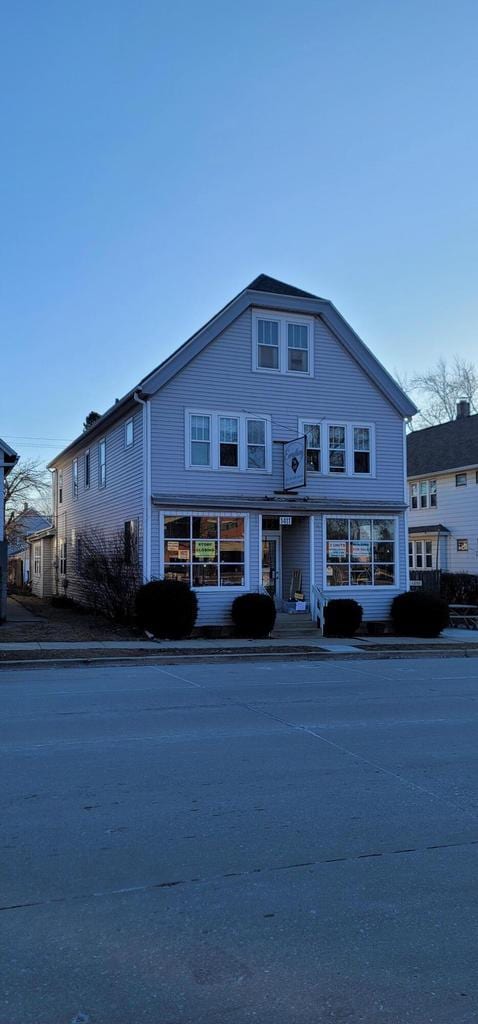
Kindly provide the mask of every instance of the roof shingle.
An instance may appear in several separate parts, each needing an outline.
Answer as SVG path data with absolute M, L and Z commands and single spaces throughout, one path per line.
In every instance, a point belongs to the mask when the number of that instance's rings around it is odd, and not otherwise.
M 408 477 L 456 470 L 468 466 L 478 466 L 478 413 L 431 427 L 411 432 L 407 438 Z

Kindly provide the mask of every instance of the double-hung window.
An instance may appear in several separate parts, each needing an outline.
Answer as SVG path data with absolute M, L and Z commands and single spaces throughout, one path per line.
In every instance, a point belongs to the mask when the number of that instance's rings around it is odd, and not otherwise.
M 329 473 L 346 473 L 346 430 L 345 426 L 339 425 L 329 425 Z
M 418 509 L 418 483 L 412 483 L 410 489 L 411 509 Z
M 66 539 L 60 539 L 59 544 L 59 571 L 62 576 L 66 575 L 67 569 L 67 543 Z
M 254 310 L 252 315 L 253 337 L 253 368 L 260 371 L 292 375 L 313 376 L 313 318 L 309 316 L 278 313 L 258 310 Z
M 264 470 L 266 466 L 266 421 L 262 419 L 251 419 L 247 418 L 247 469 L 255 469 Z
M 429 499 L 430 507 L 437 508 L 437 483 L 436 479 L 429 481 Z
M 106 439 L 104 438 L 98 443 L 98 486 L 103 489 L 106 485 Z
M 39 576 L 41 573 L 41 542 L 34 543 L 33 550 L 34 557 L 33 560 L 33 567 L 34 575 Z
M 134 421 L 132 416 L 126 420 L 125 425 L 125 447 L 132 447 L 134 440 Z
M 74 458 L 72 462 L 72 493 L 73 499 L 78 499 L 78 458 Z
M 239 422 L 237 418 L 233 417 L 221 417 L 219 419 L 219 465 L 222 467 L 230 467 L 237 468 L 239 464 Z
M 90 450 L 89 449 L 85 452 L 84 461 L 84 484 L 86 490 L 90 487 L 91 461 Z
M 63 504 L 63 470 L 59 468 L 58 473 L 58 504 Z
M 219 412 L 186 411 L 186 468 L 192 469 L 197 468 L 225 471 L 248 471 L 271 472 L 271 428 L 270 417 L 260 417 L 243 413 L 236 415 Z
M 371 470 L 371 441 L 370 428 L 356 425 L 353 429 L 353 468 L 354 474 L 370 474 Z
M 413 482 L 410 486 L 410 505 L 412 510 L 419 509 L 436 508 L 438 503 L 437 500 L 437 479 L 424 479 L 419 481 Z
M 300 421 L 299 426 L 300 432 L 306 436 L 306 461 L 307 471 L 320 472 L 321 468 L 321 424 L 308 421 Z
M 292 323 L 287 323 L 288 364 L 288 372 L 299 372 L 305 374 L 309 373 L 309 329 L 307 325 Z
M 420 497 L 420 508 L 428 508 L 428 483 L 425 479 L 424 481 L 420 481 L 419 489 Z
M 257 319 L 257 360 L 258 368 L 279 370 L 279 322 L 273 320 Z
M 207 415 L 199 415 L 193 414 L 190 419 L 190 442 L 191 446 L 190 457 L 191 466 L 196 466 L 207 467 L 211 465 L 211 416 Z

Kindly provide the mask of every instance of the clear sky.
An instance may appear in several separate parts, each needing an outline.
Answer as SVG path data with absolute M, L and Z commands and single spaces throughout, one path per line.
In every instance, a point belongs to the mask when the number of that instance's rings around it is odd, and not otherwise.
M 475 0 L 253 0 L 174 0 L 20 0 L 3 6 L 1 77 L 1 345 L 0 432 L 21 454 L 49 458 L 80 430 L 89 409 L 104 410 L 260 272 L 264 272 L 331 299 L 390 370 L 419 370 L 443 354 L 478 355 L 478 65 L 477 60 L 478 6 Z

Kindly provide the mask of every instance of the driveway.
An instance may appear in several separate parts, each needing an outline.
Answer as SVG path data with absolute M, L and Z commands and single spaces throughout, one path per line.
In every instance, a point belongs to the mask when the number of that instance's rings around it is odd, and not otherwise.
M 478 826 L 478 689 L 475 659 L 349 662 L 310 662 L 55 669 L 4 671 L 0 678 L 2 746 L 2 985 L 0 1024 L 325 1024 L 475 1024 L 478 1016 L 477 910 Z

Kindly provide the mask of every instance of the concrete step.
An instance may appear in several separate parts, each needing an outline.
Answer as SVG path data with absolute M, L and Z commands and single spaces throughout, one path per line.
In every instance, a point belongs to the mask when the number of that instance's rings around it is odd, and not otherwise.
M 271 635 L 278 638 L 300 637 L 313 638 L 317 639 L 318 635 L 318 631 L 316 626 L 312 621 L 308 613 L 295 613 L 290 614 L 281 612 L 277 614 L 274 630 Z

